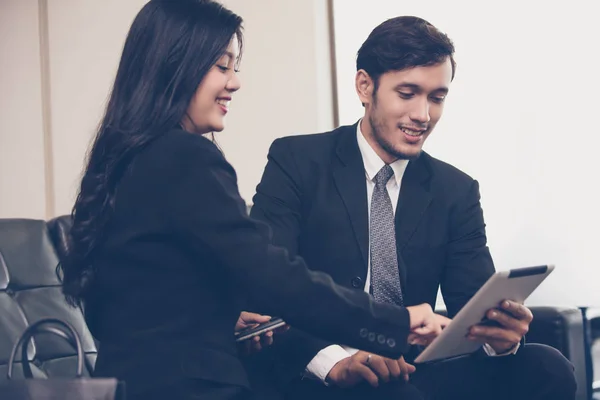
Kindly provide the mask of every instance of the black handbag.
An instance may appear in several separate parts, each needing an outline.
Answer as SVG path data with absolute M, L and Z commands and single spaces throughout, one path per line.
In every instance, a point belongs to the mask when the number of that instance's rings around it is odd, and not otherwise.
M 38 321 L 27 328 L 13 347 L 8 363 L 7 381 L 0 382 L 0 399 L 5 400 L 125 400 L 125 384 L 113 378 L 83 378 L 84 354 L 81 339 L 73 327 L 66 322 L 55 318 L 47 318 Z M 33 379 L 33 374 L 27 356 L 27 349 L 32 337 L 41 333 L 49 333 L 57 335 L 65 339 L 77 350 L 77 370 L 74 378 L 61 378 Z M 13 379 L 14 362 L 19 346 L 21 346 L 21 356 L 23 372 L 25 379 Z

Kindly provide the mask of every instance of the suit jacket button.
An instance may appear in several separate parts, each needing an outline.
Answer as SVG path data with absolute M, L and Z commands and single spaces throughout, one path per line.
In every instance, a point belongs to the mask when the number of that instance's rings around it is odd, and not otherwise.
M 384 335 L 380 334 L 377 337 L 377 339 L 378 343 L 383 345 L 384 344 L 386 343 L 386 337 Z
M 359 332 L 360 337 L 362 338 L 366 338 L 368 334 L 368 330 L 366 328 L 362 328 Z
M 352 277 L 351 284 L 353 288 L 364 288 L 364 286 L 362 278 L 358 276 L 357 276 L 353 278 Z
M 368 339 L 370 342 L 374 342 L 376 337 L 376 334 L 372 332 L 368 334 Z
M 388 338 L 387 340 L 387 344 L 390 348 L 394 348 L 396 346 L 396 342 L 395 341 L 393 338 Z

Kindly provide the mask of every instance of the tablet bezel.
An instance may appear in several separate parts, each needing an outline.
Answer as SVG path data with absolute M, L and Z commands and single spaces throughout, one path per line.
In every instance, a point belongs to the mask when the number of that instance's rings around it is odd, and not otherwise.
M 504 300 L 510 300 L 523 303 L 529 296 L 546 278 L 554 269 L 554 265 L 549 264 L 539 266 L 500 271 L 491 276 L 470 300 L 457 314 L 452 321 L 432 343 L 427 346 L 419 356 L 415 359 L 415 363 L 422 363 L 433 362 L 458 357 L 472 353 L 478 350 L 483 344 L 468 340 L 466 336 L 470 327 L 483 321 L 488 310 L 498 306 Z

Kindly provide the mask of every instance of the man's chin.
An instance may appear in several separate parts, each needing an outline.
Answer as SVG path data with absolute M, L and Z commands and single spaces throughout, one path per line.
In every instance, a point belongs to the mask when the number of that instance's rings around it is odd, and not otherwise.
M 403 153 L 398 153 L 398 159 L 408 160 L 409 161 L 413 161 L 419 158 L 422 152 L 422 150 L 417 151 L 419 152 L 406 153 L 402 152 Z
M 392 158 L 396 159 L 409 160 L 416 160 L 420 155 L 423 149 L 419 146 L 413 145 L 412 146 L 404 143 L 398 145 L 394 145 L 384 140 L 382 140 L 376 136 L 376 139 L 380 147 Z
M 422 152 L 422 149 L 414 150 L 409 150 L 389 149 L 389 148 L 385 150 L 396 159 L 412 161 L 418 159 Z

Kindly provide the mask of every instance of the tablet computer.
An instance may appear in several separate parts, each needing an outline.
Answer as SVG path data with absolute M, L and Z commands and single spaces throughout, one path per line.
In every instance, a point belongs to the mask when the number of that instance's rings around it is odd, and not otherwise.
M 235 332 L 236 340 L 238 342 L 250 339 L 251 338 L 257 336 L 285 325 L 285 321 L 280 318 L 273 318 L 265 323 L 260 324 L 255 327 L 251 328 L 247 328 L 241 331 Z
M 457 314 L 436 339 L 433 340 L 415 360 L 415 363 L 424 363 L 462 356 L 476 351 L 481 347 L 481 343 L 470 341 L 466 337 L 471 326 L 481 323 L 486 323 L 487 319 L 486 314 L 489 309 L 497 308 L 504 299 L 522 303 L 554 269 L 554 265 L 543 265 L 496 272 L 486 282 Z

